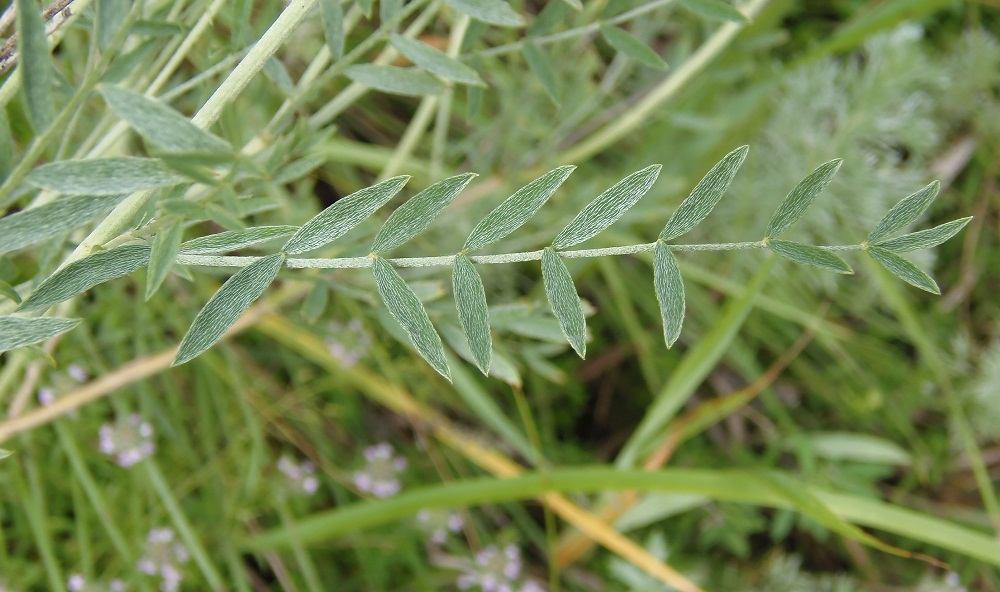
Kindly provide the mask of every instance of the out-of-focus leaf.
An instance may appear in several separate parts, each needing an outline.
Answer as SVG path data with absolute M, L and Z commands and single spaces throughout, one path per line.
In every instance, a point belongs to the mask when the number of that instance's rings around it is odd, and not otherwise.
M 420 41 L 397 34 L 392 34 L 390 41 L 402 54 L 416 65 L 434 74 L 446 79 L 465 84 L 484 86 L 484 83 L 475 70 L 447 54 L 432 47 Z
M 834 432 L 821 432 L 804 435 L 816 455 L 829 460 L 908 466 L 912 463 L 912 455 L 900 446 L 883 438 L 862 433 Z
M 198 153 L 198 152 L 231 154 L 233 150 L 227 142 L 198 127 L 189 119 L 164 103 L 127 89 L 110 85 L 100 86 L 100 92 L 112 110 L 124 120 L 145 139 L 163 150 L 173 152 Z
M 770 240 L 767 247 L 787 259 L 843 274 L 852 274 L 853 270 L 843 259 L 826 250 L 810 245 L 790 241 L 778 240 Z
M 940 289 L 935 280 L 925 272 L 921 270 L 912 263 L 896 254 L 881 247 L 872 246 L 867 249 L 868 254 L 886 269 L 899 278 L 916 287 L 931 293 L 939 295 Z
M 14 288 L 14 287 L 5 281 L 0 280 L 0 295 L 13 301 L 19 304 L 21 301 L 21 297 Z
M 773 237 L 780 235 L 794 224 L 805 212 L 831 181 L 839 169 L 842 163 L 842 159 L 836 159 L 821 165 L 809 175 L 797 184 L 781 203 L 769 222 L 764 236 Z
M 571 275 L 559 255 L 552 248 L 545 248 L 542 254 L 542 275 L 548 300 L 564 334 L 572 347 L 581 358 L 585 358 L 586 350 L 586 322 L 584 312 Z
M 648 67 L 661 70 L 666 70 L 668 66 L 661 56 L 648 46 L 627 32 L 620 28 L 601 23 L 601 34 L 611 47 L 625 55 Z
M 43 241 L 87 223 L 100 214 L 108 211 L 123 199 L 123 195 L 96 196 L 92 195 L 81 195 L 58 199 L 38 207 L 25 210 L 0 218 L 0 255 L 8 252 Z
M 97 13 L 97 34 L 99 47 L 103 50 L 107 50 L 127 17 L 131 3 L 127 0 L 97 0 L 96 15 Z
M 223 253 L 240 249 L 262 243 L 292 234 L 297 231 L 299 227 L 293 226 L 261 226 L 248 228 L 244 230 L 227 231 L 193 239 L 183 243 L 180 248 L 180 253 L 193 255 Z
M 583 242 L 603 231 L 620 218 L 646 194 L 656 180 L 661 169 L 661 165 L 652 165 L 628 176 L 604 192 L 582 210 L 557 236 L 551 245 L 558 249 L 563 249 Z
M 384 252 L 403 244 L 424 230 L 440 213 L 468 184 L 477 175 L 473 173 L 465 173 L 438 182 L 417 194 L 394 211 L 382 226 L 371 247 L 371 252 Z
M 31 171 L 27 178 L 32 183 L 40 187 L 72 195 L 113 195 L 178 184 L 185 181 L 185 177 L 174 172 L 159 159 L 131 157 L 109 157 L 89 159 L 60 161 L 43 165 Z
M 0 353 L 17 348 L 37 343 L 66 332 L 74 328 L 80 323 L 80 319 L 73 319 L 49 317 L 34 317 L 0 316 Z
M 51 125 L 55 111 L 53 94 L 54 72 L 44 25 L 38 4 L 33 0 L 15 0 L 14 7 L 16 11 L 15 22 L 23 90 L 28 117 L 36 134 L 41 134 Z
M 18 310 L 29 311 L 45 308 L 73 297 L 97 285 L 131 273 L 148 263 L 151 249 L 148 245 L 131 244 L 121 246 L 110 250 L 98 252 L 69 264 L 42 282 L 20 306 Z
M 380 91 L 395 94 L 414 96 L 436 95 L 444 91 L 444 85 L 434 76 L 424 71 L 418 69 L 368 64 L 348 66 L 344 72 L 347 77 L 354 81 Z
M 890 209 L 868 236 L 866 241 L 871 244 L 876 244 L 884 239 L 915 221 L 930 205 L 936 197 L 940 188 L 939 181 L 933 181 L 922 189 L 904 198 Z
M 691 193 L 678 207 L 659 236 L 661 240 L 670 240 L 688 232 L 704 219 L 712 210 L 727 190 L 747 154 L 749 146 L 741 146 L 728 154 L 713 167 L 694 188 Z
M 558 106 L 560 103 L 560 91 L 556 72 L 549 59 L 529 38 L 525 38 L 522 43 L 522 52 L 527 63 L 533 74 L 537 77 L 543 88 L 554 104 Z
M 344 26 L 343 21 L 344 20 L 343 9 L 339 0 L 320 0 L 321 18 L 326 41 L 331 53 L 331 57 L 333 62 L 339 61 L 343 55 L 345 44 Z
M 383 24 L 387 23 L 393 19 L 402 7 L 403 3 L 403 0 L 380 0 L 379 4 L 380 18 L 381 23 Z
M 504 27 L 521 27 L 525 25 L 525 21 L 523 17 L 512 9 L 508 3 L 502 0 L 445 0 L 448 5 L 455 9 L 483 22 Z
M 677 260 L 668 246 L 662 242 L 657 242 L 654 255 L 654 285 L 660 309 L 663 326 L 665 342 L 668 348 L 672 347 L 680 335 L 685 314 L 685 289 Z
M 300 312 L 307 323 L 312 324 L 316 323 L 322 316 L 327 306 L 329 298 L 329 285 L 324 281 L 318 281 L 313 287 L 303 302 Z
M 874 245 L 894 252 L 906 252 L 923 249 L 932 248 L 945 242 L 962 230 L 972 219 L 971 216 L 942 224 L 933 228 L 912 233 L 874 243 Z
M 489 315 L 485 292 L 481 277 L 467 256 L 460 254 L 455 257 L 453 272 L 453 290 L 459 319 L 477 366 L 484 374 L 489 375 L 492 356 L 492 337 L 489 324 Z
M 681 0 L 680 5 L 700 15 L 710 18 L 738 23 L 747 23 L 751 21 L 741 12 L 731 5 L 720 0 Z

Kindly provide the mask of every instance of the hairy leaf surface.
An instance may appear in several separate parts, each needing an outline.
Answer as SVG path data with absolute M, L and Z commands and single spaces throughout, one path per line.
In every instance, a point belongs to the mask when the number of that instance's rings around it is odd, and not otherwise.
M 368 64 L 348 66 L 345 70 L 345 75 L 352 80 L 377 90 L 389 93 L 410 96 L 420 96 L 440 94 L 444 89 L 444 85 L 433 75 L 418 69 Z
M 121 246 L 110 250 L 98 252 L 69 264 L 42 282 L 20 306 L 18 310 L 27 311 L 42 309 L 71 298 L 97 285 L 131 273 L 148 263 L 151 249 L 147 244 L 131 244 Z
M 662 167 L 658 165 L 652 165 L 628 176 L 604 192 L 582 210 L 557 236 L 553 242 L 553 247 L 563 249 L 583 242 L 603 231 L 620 218 L 646 194 L 656 180 Z
M 440 213 L 469 183 L 477 175 L 473 173 L 464 173 L 441 181 L 427 188 L 408 200 L 393 212 L 381 228 L 372 245 L 371 252 L 384 252 L 403 244 L 422 232 Z
M 80 323 L 80 319 L 73 319 L 50 317 L 34 317 L 0 316 L 0 353 L 10 350 L 40 342 L 71 330 Z
M 416 65 L 432 73 L 445 79 L 460 83 L 472 85 L 486 86 L 477 72 L 460 61 L 420 41 L 397 34 L 392 34 L 390 39 L 393 46 Z
M 683 280 L 677 260 L 668 246 L 664 243 L 657 241 L 654 256 L 654 285 L 662 319 L 665 342 L 668 348 L 672 347 L 681 333 L 685 312 L 685 291 Z
M 455 258 L 453 270 L 453 289 L 458 315 L 476 364 L 484 374 L 489 375 L 492 356 L 492 336 L 490 331 L 488 306 L 482 280 L 474 265 L 465 255 L 459 254 Z
M 770 240 L 767 247 L 787 259 L 843 274 L 852 274 L 853 270 L 843 259 L 826 250 L 810 245 L 790 241 L 778 240 Z
M 842 164 L 842 159 L 836 159 L 821 165 L 809 175 L 797 184 L 781 203 L 769 222 L 765 233 L 766 237 L 774 237 L 783 233 L 801 218 L 814 201 L 832 180 Z
M 295 233 L 299 228 L 298 226 L 266 226 L 252 227 L 241 230 L 232 230 L 197 238 L 184 242 L 180 248 L 180 253 L 193 255 L 223 253 L 266 242 Z
M 940 189 L 939 181 L 934 181 L 921 189 L 903 199 L 891 208 L 879 222 L 866 239 L 868 243 L 874 244 L 878 243 L 892 234 L 902 229 L 916 220 L 930 205 L 936 197 Z
M 547 297 L 553 312 L 559 322 L 561 328 L 570 344 L 580 357 L 584 358 L 586 354 L 586 322 L 584 312 L 571 275 L 561 258 L 552 248 L 545 248 L 542 254 L 542 274 Z
M 872 246 L 867 249 L 868 254 L 892 274 L 910 284 L 925 291 L 938 295 L 940 294 L 940 288 L 932 277 L 909 261 L 882 247 Z
M 109 157 L 89 159 L 60 161 L 43 165 L 31 171 L 27 178 L 32 183 L 43 188 L 71 195 L 113 195 L 173 185 L 186 181 L 185 177 L 174 172 L 159 159 L 131 157 Z
M 58 199 L 38 207 L 25 210 L 0 218 L 0 255 L 50 238 L 73 229 L 86 223 L 117 205 L 125 196 L 119 195 L 96 196 L 92 195 L 81 195 Z
M 148 301 L 156 292 L 173 266 L 174 260 L 179 251 L 183 232 L 183 226 L 180 220 L 175 220 L 166 228 L 157 233 L 152 243 L 146 283 L 145 300 Z
M 38 4 L 33 0 L 15 0 L 15 23 L 20 64 L 19 68 L 21 73 L 28 118 L 36 134 L 41 134 L 51 125 L 55 111 L 53 94 L 54 70 L 44 24 L 42 20 Z
M 741 146 L 728 154 L 713 167 L 694 188 L 691 193 L 678 207 L 659 236 L 660 240 L 669 240 L 682 235 L 691 230 L 709 214 L 724 194 L 730 185 L 736 173 L 746 157 L 749 147 Z
M 124 120 L 146 140 L 165 151 L 176 152 L 232 153 L 233 149 L 226 141 L 198 127 L 187 117 L 162 102 L 133 91 L 115 86 L 107 85 L 100 87 L 100 92 L 112 110 Z
M 939 225 L 933 228 L 874 243 L 875 245 L 893 252 L 906 252 L 935 247 L 947 241 L 959 232 L 971 221 L 973 217 L 967 217 Z

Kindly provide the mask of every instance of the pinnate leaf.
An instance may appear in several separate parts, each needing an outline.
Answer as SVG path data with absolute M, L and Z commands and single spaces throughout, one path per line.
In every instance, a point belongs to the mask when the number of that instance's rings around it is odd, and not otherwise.
M 751 21 L 741 12 L 731 5 L 720 0 L 681 0 L 680 5 L 696 13 L 706 17 L 738 23 L 747 23 Z
M 262 243 L 292 234 L 300 228 L 298 226 L 269 226 L 251 227 L 246 229 L 228 231 L 197 238 L 184 242 L 180 248 L 180 253 L 193 255 L 222 253 L 229 252 Z
M 533 73 L 538 79 L 546 93 L 555 105 L 559 105 L 560 101 L 560 92 L 556 72 L 551 63 L 547 55 L 540 50 L 529 38 L 524 38 L 522 46 L 522 51 L 525 59 L 529 67 Z
M 553 247 L 563 249 L 583 242 L 603 231 L 620 218 L 646 194 L 656 180 L 662 167 L 658 165 L 652 165 L 628 176 L 604 192 L 582 210 L 557 236 L 553 242 Z
M 43 165 L 31 171 L 27 178 L 32 183 L 43 188 L 73 195 L 113 195 L 173 185 L 186 181 L 184 177 L 174 172 L 159 159 L 131 157 L 109 157 L 101 158 L 60 161 Z
M 15 0 L 16 18 L 17 47 L 20 57 L 20 70 L 22 78 L 28 116 L 35 133 L 40 134 L 48 128 L 54 117 L 54 104 L 53 93 L 54 71 L 44 24 L 41 17 L 39 6 L 34 0 Z
M 842 163 L 842 159 L 836 159 L 821 165 L 809 175 L 797 184 L 781 203 L 769 222 L 764 236 L 773 237 L 780 235 L 793 225 L 805 212 L 830 182 L 839 169 Z
M 27 311 L 47 308 L 52 305 L 69 299 L 97 285 L 131 273 L 148 263 L 151 249 L 147 244 L 129 244 L 105 251 L 101 251 L 71 263 L 58 271 L 41 283 L 21 305 L 18 310 Z
M 36 317 L 0 316 L 0 353 L 17 348 L 40 342 L 71 330 L 79 324 L 80 319 L 73 319 L 50 317 Z
M 545 248 L 542 254 L 542 275 L 548 300 L 564 334 L 572 347 L 581 358 L 585 358 L 586 350 L 586 324 L 584 312 L 571 275 L 561 257 L 551 248 Z
M 934 181 L 921 189 L 903 199 L 891 208 L 867 237 L 866 241 L 871 244 L 876 244 L 915 221 L 930 205 L 936 197 L 940 188 L 939 181 Z
M 621 28 L 601 23 L 600 28 L 602 35 L 612 48 L 644 65 L 655 69 L 664 70 L 668 68 L 667 63 L 651 48 Z
M 906 252 L 935 247 L 947 241 L 959 232 L 971 221 L 973 217 L 968 217 L 951 221 L 932 228 L 877 242 L 875 245 L 887 250 L 895 252 Z
M 475 227 L 463 246 L 464 251 L 478 250 L 505 237 L 528 221 L 577 167 L 570 165 L 564 165 L 553 170 L 530 182 L 500 204 Z
M 415 349 L 436 371 L 451 382 L 451 376 L 440 337 L 434 328 L 422 304 L 413 291 L 388 261 L 380 257 L 373 257 L 372 262 L 372 270 L 380 296 L 391 314 L 407 333 Z
M 392 34 L 390 39 L 393 46 L 412 62 L 419 67 L 445 79 L 460 83 L 481 86 L 486 86 L 476 71 L 458 60 L 420 41 L 397 34 Z
M 384 252 L 403 244 L 422 232 L 440 213 L 468 184 L 477 174 L 467 173 L 449 178 L 434 184 L 408 200 L 393 212 L 381 228 L 371 247 L 371 252 Z
M 669 240 L 682 235 L 691 230 L 709 214 L 724 194 L 730 185 L 736 173 L 746 157 L 749 147 L 741 146 L 728 154 L 713 167 L 694 188 L 691 193 L 678 207 L 659 236 L 659 240 Z
M 890 251 L 878 246 L 872 246 L 867 249 L 868 254 L 886 269 L 899 278 L 916 287 L 931 293 L 940 295 L 940 288 L 932 277 L 909 261 Z
M 213 153 L 233 153 L 232 148 L 227 142 L 200 128 L 184 115 L 163 103 L 136 92 L 112 85 L 105 85 L 100 88 L 100 92 L 113 111 L 130 125 L 143 138 L 164 151 L 192 153 L 202 152 Z
M 790 241 L 778 240 L 769 240 L 767 246 L 772 250 L 787 259 L 843 274 L 853 274 L 853 270 L 844 260 L 830 252 L 815 246 Z
M 147 274 L 145 300 L 148 301 L 156 292 L 173 266 L 174 260 L 179 251 L 183 232 L 183 226 L 180 220 L 176 220 L 157 234 L 153 240 Z
M 320 0 L 321 18 L 327 45 L 330 50 L 333 63 L 336 62 L 342 58 L 345 46 L 344 21 L 343 9 L 339 0 Z
M 73 229 L 86 223 L 100 214 L 108 211 L 123 199 L 123 195 L 96 196 L 92 195 L 81 195 L 58 199 L 38 207 L 25 210 L 0 218 L 0 255 L 50 238 Z
M 217 342 L 251 304 L 258 299 L 273 281 L 285 260 L 284 254 L 278 253 L 257 260 L 240 270 L 228 279 L 199 312 L 182 340 L 172 365 L 176 366 L 185 363 L 198 356 Z
M 316 249 L 332 242 L 368 217 L 400 191 L 411 177 L 405 175 L 391 178 L 369 187 L 365 188 L 337 201 L 300 227 L 282 249 L 289 254 L 296 254 Z
M 440 94 L 444 89 L 443 83 L 429 73 L 417 69 L 369 64 L 351 66 L 345 69 L 345 75 L 352 80 L 377 90 L 389 93 L 410 96 L 422 96 Z
M 662 319 L 665 342 L 669 349 L 680 336 L 685 314 L 685 290 L 681 273 L 677 260 L 667 244 L 659 240 L 656 245 L 654 256 L 654 285 Z
M 484 374 L 489 375 L 492 356 L 492 337 L 489 324 L 489 315 L 485 292 L 481 277 L 467 256 L 460 254 L 455 257 L 453 272 L 453 289 L 458 315 L 476 364 Z
M 521 27 L 525 25 L 525 21 L 523 17 L 512 9 L 508 3 L 503 0 L 444 0 L 449 6 L 478 20 L 491 24 L 504 27 Z

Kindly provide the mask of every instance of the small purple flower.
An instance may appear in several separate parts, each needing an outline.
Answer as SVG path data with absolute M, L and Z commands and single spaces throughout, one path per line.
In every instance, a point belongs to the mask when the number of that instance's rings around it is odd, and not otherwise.
M 315 474 L 315 465 L 309 461 L 304 461 L 300 464 L 295 463 L 291 458 L 283 455 L 278 461 L 277 466 L 279 470 L 286 476 L 292 488 L 303 492 L 308 495 L 312 495 L 318 490 L 319 482 Z
M 407 467 L 407 462 L 405 458 L 396 456 L 392 446 L 387 443 L 381 443 L 365 449 L 364 455 L 367 462 L 364 470 L 356 471 L 353 476 L 354 483 L 360 491 L 371 494 L 379 498 L 391 497 L 399 493 L 402 487 L 396 475 Z
M 462 590 L 468 590 L 477 586 L 484 592 L 512 592 L 516 590 L 530 592 L 538 589 L 538 584 L 532 581 L 518 582 L 522 568 L 522 563 L 519 548 L 513 545 L 507 545 L 502 550 L 495 545 L 490 545 L 477 553 L 473 565 L 469 566 L 457 579 L 457 586 Z
M 55 401 L 56 397 L 54 390 L 52 388 L 44 387 L 38 389 L 36 396 L 38 401 L 40 405 L 45 406 L 51 405 Z
M 74 380 L 79 383 L 86 382 L 89 378 L 89 374 L 83 367 L 75 363 L 71 363 L 66 369 L 67 374 Z
M 138 562 L 138 569 L 147 575 L 158 576 L 162 579 L 160 586 L 161 592 L 175 592 L 179 587 L 182 578 L 182 574 L 178 566 L 188 562 L 188 553 L 183 544 L 175 541 L 175 532 L 169 528 L 158 528 L 150 531 L 148 535 L 145 555 Z
M 464 524 L 461 517 L 457 512 L 446 510 L 434 509 L 436 510 L 423 509 L 417 515 L 418 522 L 424 530 L 429 532 L 431 542 L 439 545 L 444 543 L 447 539 L 449 533 L 455 533 L 460 532 Z
M 114 579 L 107 584 L 90 582 L 89 584 L 81 574 L 73 574 L 69 579 L 67 583 L 67 589 L 70 592 L 124 592 L 127 588 L 122 580 Z
M 328 331 L 330 335 L 325 341 L 329 351 L 343 366 L 348 368 L 353 366 L 364 357 L 371 343 L 371 338 L 365 330 L 363 324 L 357 319 L 353 319 L 345 325 L 337 321 L 332 321 L 328 326 Z
M 131 414 L 124 420 L 120 419 L 113 424 L 109 423 L 102 425 L 99 434 L 99 449 L 106 454 L 114 456 L 117 463 L 123 467 L 130 467 L 145 458 L 153 454 L 155 446 L 152 440 L 153 434 L 153 428 L 137 414 Z

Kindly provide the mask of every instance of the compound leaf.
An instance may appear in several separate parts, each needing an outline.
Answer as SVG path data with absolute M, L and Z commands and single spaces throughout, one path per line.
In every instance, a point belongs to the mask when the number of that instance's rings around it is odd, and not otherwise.
M 867 237 L 866 241 L 871 244 L 878 243 L 890 235 L 912 223 L 926 210 L 936 197 L 940 188 L 939 181 L 934 181 L 925 187 L 903 199 L 891 208 Z
M 465 173 L 438 182 L 417 194 L 394 211 L 382 226 L 371 247 L 371 252 L 384 252 L 405 243 L 424 230 L 440 213 L 468 184 L 477 175 L 473 173 Z
M 853 270 L 844 260 L 830 252 L 815 246 L 790 241 L 778 240 L 769 240 L 767 246 L 772 250 L 787 259 L 843 274 L 853 274 Z
M 512 9 L 508 3 L 502 0 L 444 0 L 449 6 L 478 20 L 491 24 L 504 27 L 523 27 L 526 23 L 523 17 Z
M 704 219 L 712 210 L 728 188 L 736 173 L 746 157 L 749 147 L 741 146 L 723 157 L 702 179 L 676 210 L 659 236 L 660 240 L 669 240 L 685 234 Z
M 174 152 L 182 152 L 233 153 L 232 147 L 222 139 L 198 127 L 189 119 L 179 112 L 159 101 L 136 92 L 112 85 L 107 85 L 100 88 L 100 92 L 111 109 L 124 120 L 146 140 L 165 151 Z
M 419 67 L 445 79 L 464 84 L 486 86 L 476 71 L 458 60 L 420 41 L 397 34 L 392 34 L 390 38 L 391 43 L 407 58 Z
M 37 343 L 66 332 L 74 328 L 80 323 L 80 319 L 73 319 L 50 317 L 34 317 L 0 316 L 0 353 L 17 348 Z
M 637 38 L 620 28 L 601 23 L 600 28 L 602 35 L 611 47 L 625 55 L 648 67 L 661 70 L 667 69 L 668 65 L 659 54 Z
M 805 178 L 799 182 L 785 198 L 774 213 L 767 226 L 764 236 L 773 237 L 780 235 L 793 225 L 801 217 L 830 182 L 839 169 L 842 163 L 842 159 L 836 159 L 821 165 Z
M 570 344 L 580 357 L 584 359 L 586 352 L 586 324 L 584 312 L 571 275 L 561 258 L 552 248 L 545 248 L 542 254 L 542 275 L 546 292 L 551 308 L 559 323 L 562 330 Z
M 931 293 L 939 295 L 940 289 L 935 280 L 925 272 L 909 261 L 890 251 L 878 246 L 872 246 L 867 249 L 868 254 L 886 269 L 899 278 L 916 287 Z
M 284 262 L 285 258 L 284 253 L 277 253 L 257 260 L 240 270 L 228 279 L 199 312 L 182 340 L 172 365 L 176 366 L 185 363 L 198 356 L 217 342 L 251 304 L 258 299 L 273 281 Z
M 685 314 L 685 290 L 682 277 L 678 263 L 670 248 L 664 242 L 658 241 L 656 245 L 654 257 L 654 285 L 662 319 L 665 342 L 668 348 L 672 347 L 680 335 Z
M 92 195 L 81 195 L 58 199 L 35 208 L 25 210 L 0 218 L 0 255 L 42 241 L 80 226 L 117 205 L 125 196 L 120 195 L 96 196 Z
M 379 294 L 391 314 L 407 333 L 415 349 L 436 371 L 451 382 L 451 376 L 440 337 L 434 328 L 422 304 L 413 291 L 388 261 L 380 257 L 373 257 L 372 262 L 372 269 Z
M 551 245 L 558 249 L 563 249 L 583 242 L 603 231 L 620 218 L 646 194 L 656 180 L 662 167 L 658 165 L 651 165 L 626 177 L 600 195 L 583 209 L 557 236 Z
M 103 158 L 59 161 L 43 165 L 33 170 L 27 177 L 28 181 L 40 187 L 73 195 L 112 195 L 174 185 L 185 181 L 185 177 L 174 172 L 159 159 L 132 157 L 109 157 Z
M 467 256 L 460 254 L 455 257 L 453 272 L 453 289 L 458 315 L 476 364 L 485 375 L 489 375 L 492 356 L 492 337 L 489 324 L 489 315 L 485 292 L 481 277 Z
M 369 187 L 365 188 L 337 201 L 300 227 L 282 249 L 289 254 L 295 254 L 316 249 L 332 242 L 368 217 L 400 191 L 411 177 L 404 175 L 391 178 Z
M 147 244 L 131 244 L 96 253 L 71 263 L 58 271 L 41 283 L 20 306 L 18 310 L 27 311 L 42 309 L 71 298 L 97 285 L 131 273 L 148 263 L 151 249 Z
M 292 234 L 300 228 L 298 226 L 266 226 L 252 227 L 241 230 L 232 230 L 197 238 L 184 242 L 179 249 L 182 254 L 196 255 L 222 253 L 233 251 L 265 242 Z
M 933 228 L 912 233 L 891 239 L 876 242 L 875 245 L 887 250 L 895 252 L 905 252 L 935 247 L 947 241 L 964 228 L 973 217 L 967 217 L 939 225 Z

